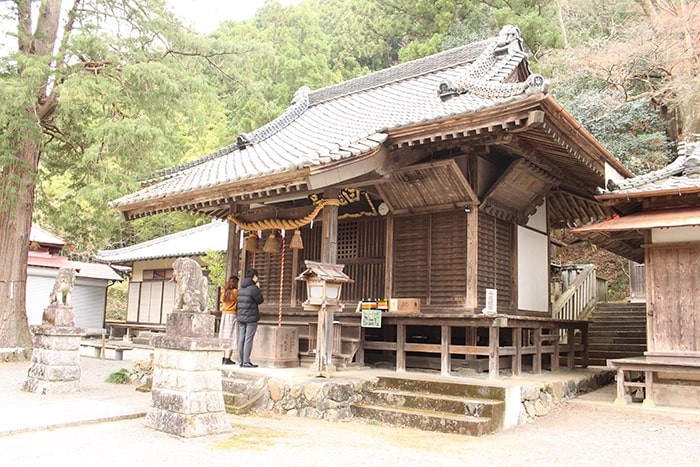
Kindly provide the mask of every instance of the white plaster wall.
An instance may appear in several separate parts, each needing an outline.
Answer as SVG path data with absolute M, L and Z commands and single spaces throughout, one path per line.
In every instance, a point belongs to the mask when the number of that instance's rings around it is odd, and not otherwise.
M 539 206 L 536 212 L 531 216 L 530 216 L 526 225 L 532 229 L 534 229 L 542 233 L 547 233 L 547 215 L 546 202 Z
M 548 250 L 549 240 L 547 235 L 524 227 L 519 226 L 517 231 L 518 251 L 518 308 L 522 310 L 541 312 L 548 312 L 550 299 L 549 292 L 549 269 Z
M 660 228 L 655 228 L 651 230 L 652 238 L 652 243 L 670 243 L 689 242 L 700 241 L 700 226 L 686 226 L 682 227 Z
M 604 175 L 606 185 L 608 180 L 612 180 L 614 182 L 619 182 L 625 179 L 625 177 L 619 173 L 616 169 L 611 166 L 606 162 L 605 165 L 605 171 Z

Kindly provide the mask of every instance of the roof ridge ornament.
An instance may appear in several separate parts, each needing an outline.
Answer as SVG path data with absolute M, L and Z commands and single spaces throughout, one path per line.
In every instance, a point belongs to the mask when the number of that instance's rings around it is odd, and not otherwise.
M 456 95 L 468 93 L 487 98 L 506 98 L 525 93 L 548 92 L 549 82 L 540 74 L 531 74 L 524 82 L 516 83 L 503 83 L 490 78 L 489 74 L 494 75 L 493 69 L 504 56 L 521 55 L 525 58 L 522 48 L 522 40 L 519 29 L 511 24 L 502 28 L 497 38 L 488 45 L 477 59 L 468 66 L 464 78 L 456 82 L 444 81 L 439 85 L 438 96 L 444 101 Z
M 604 195 L 623 192 L 638 189 L 642 187 L 675 177 L 684 176 L 682 177 L 698 178 L 700 175 L 700 142 L 681 141 L 678 146 L 678 155 L 675 160 L 666 166 L 656 170 L 630 178 L 615 182 L 608 180 L 605 190 L 599 187 L 597 191 L 599 195 Z

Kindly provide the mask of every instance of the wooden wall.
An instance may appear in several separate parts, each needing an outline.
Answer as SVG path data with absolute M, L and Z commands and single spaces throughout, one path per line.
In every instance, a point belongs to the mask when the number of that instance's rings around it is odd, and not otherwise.
M 700 274 L 700 243 L 675 244 L 651 245 L 647 247 L 647 257 L 646 264 L 649 280 L 647 293 L 648 303 L 648 347 L 650 352 L 668 352 L 700 356 L 700 290 L 697 285 Z
M 497 218 L 485 213 L 481 212 L 479 216 L 479 241 L 478 264 L 478 305 L 480 310 L 485 304 L 485 291 L 488 287 L 497 289 L 498 308 L 499 312 L 514 312 L 518 308 L 514 300 L 517 296 L 515 286 L 515 250 L 516 246 L 515 225 Z
M 477 214 L 479 227 L 477 289 L 479 306 L 476 310 L 467 306 L 468 288 L 468 215 L 462 208 L 448 211 L 394 217 L 391 235 L 391 258 L 387 257 L 387 225 L 391 225 L 386 217 L 366 217 L 340 220 L 338 226 L 337 263 L 345 265 L 344 272 L 356 282 L 343 286 L 343 300 L 349 307 L 364 299 L 391 298 L 419 298 L 424 309 L 434 311 L 480 311 L 485 303 L 485 288 L 498 288 L 498 311 L 511 312 L 516 311 L 515 262 L 515 225 L 484 213 Z M 316 222 L 313 228 L 306 226 L 301 229 L 304 246 L 302 250 L 286 249 L 283 297 L 283 307 L 299 307 L 306 298 L 304 282 L 294 280 L 305 268 L 304 259 L 319 261 L 322 227 Z M 265 301 L 264 310 L 276 309 L 279 301 L 281 255 L 258 252 L 253 255 L 249 251 L 246 255 L 246 268 L 254 265 L 259 272 Z M 388 277 L 391 297 L 385 296 L 385 283 Z M 386 275 L 386 264 L 392 264 L 392 270 Z M 287 246 L 293 232 L 287 232 Z

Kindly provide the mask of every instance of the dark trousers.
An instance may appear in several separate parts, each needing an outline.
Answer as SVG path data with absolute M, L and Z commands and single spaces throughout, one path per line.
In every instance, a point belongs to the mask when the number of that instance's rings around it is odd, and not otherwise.
M 250 362 L 250 356 L 254 338 L 257 328 L 257 323 L 239 323 L 239 334 L 238 345 L 239 361 L 241 364 Z

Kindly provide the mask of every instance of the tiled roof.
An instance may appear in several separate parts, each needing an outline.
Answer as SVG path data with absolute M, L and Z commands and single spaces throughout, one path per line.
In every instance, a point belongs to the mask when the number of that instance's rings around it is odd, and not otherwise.
M 32 224 L 30 234 L 30 242 L 34 242 L 43 246 L 55 246 L 61 248 L 65 245 L 65 241 L 61 238 L 47 231 L 36 225 Z
M 700 189 L 700 143 L 682 143 L 679 147 L 679 157 L 666 167 L 649 173 L 618 182 L 610 186 L 608 190 L 601 190 L 602 197 L 626 195 L 632 197 L 659 192 L 679 192 L 690 190 Z
M 113 201 L 110 205 L 122 211 L 135 204 L 155 202 L 166 197 L 187 194 L 219 187 L 226 187 L 263 177 L 300 172 L 299 177 L 305 179 L 302 171 L 370 153 L 380 148 L 392 130 L 479 111 L 510 102 L 544 90 L 544 79 L 530 79 L 525 83 L 507 83 L 517 66 L 527 65 L 517 28 L 505 27 L 497 38 L 461 47 L 312 92 L 302 87 L 295 96 L 292 104 L 283 115 L 252 133 L 241 135 L 236 143 L 185 165 L 162 171 L 144 189 Z
M 122 277 L 108 265 L 82 262 L 68 260 L 66 257 L 52 255 L 46 252 L 29 251 L 28 256 L 27 265 L 31 267 L 39 267 L 56 269 L 65 268 L 71 268 L 76 270 L 76 277 L 81 277 L 95 279 L 122 281 Z
M 214 221 L 207 224 L 131 246 L 113 250 L 100 250 L 95 257 L 96 261 L 112 264 L 121 264 L 141 260 L 197 256 L 205 255 L 208 250 L 221 251 L 227 250 L 229 224 L 225 221 Z

